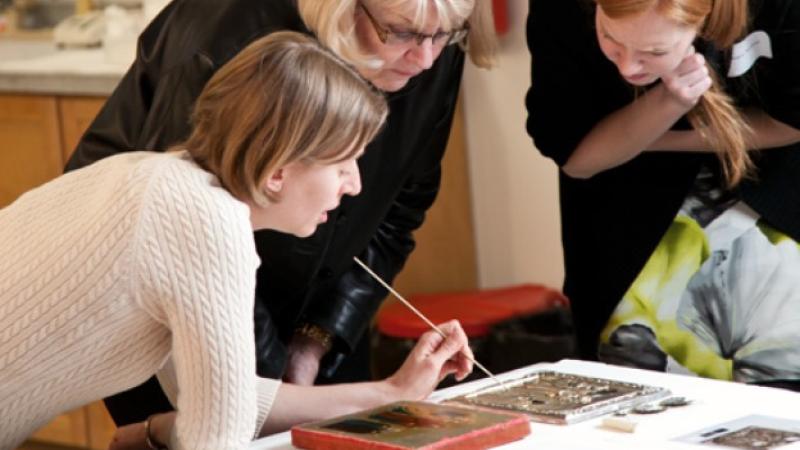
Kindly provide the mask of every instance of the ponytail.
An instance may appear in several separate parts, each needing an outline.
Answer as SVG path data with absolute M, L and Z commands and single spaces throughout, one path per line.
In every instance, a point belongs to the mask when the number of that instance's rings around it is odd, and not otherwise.
M 728 49 L 746 32 L 749 24 L 749 4 L 748 0 L 711 0 L 711 10 L 708 15 L 704 25 L 700 31 L 700 36 L 705 39 L 712 42 L 720 49 Z
M 753 163 L 748 153 L 748 142 L 752 130 L 733 103 L 730 97 L 721 89 L 717 77 L 713 71 L 709 70 L 713 81 L 712 86 L 701 98 L 698 103 L 688 114 L 688 120 L 715 152 L 721 163 L 727 187 L 731 188 L 736 186 L 745 178 L 751 175 L 754 169 Z
M 712 86 L 701 98 L 697 105 L 688 115 L 689 121 L 716 153 L 720 159 L 727 186 L 734 187 L 747 177 L 752 175 L 754 165 L 748 153 L 749 142 L 752 130 L 734 104 L 731 98 L 722 89 L 715 71 L 709 66 L 709 72 L 712 77 Z M 713 43 L 720 49 L 729 49 L 747 30 L 749 18 L 748 9 L 748 0 L 712 0 L 711 9 L 700 32 L 700 36 Z

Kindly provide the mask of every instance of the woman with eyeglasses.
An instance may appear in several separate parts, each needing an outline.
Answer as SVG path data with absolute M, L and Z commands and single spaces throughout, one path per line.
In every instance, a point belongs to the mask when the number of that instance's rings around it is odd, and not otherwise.
M 540 150 L 560 165 L 561 214 L 566 270 L 565 293 L 570 297 L 582 356 L 606 362 L 669 372 L 800 389 L 800 177 L 800 2 L 791 0 L 530 0 L 528 40 L 533 59 L 531 88 L 528 94 L 528 130 Z
M 361 196 L 343 201 L 311 237 L 302 239 L 276 232 L 255 233 L 261 265 L 258 273 L 255 310 L 257 367 L 259 374 L 302 384 L 313 384 L 318 377 L 324 382 L 355 381 L 369 378 L 367 339 L 363 336 L 386 291 L 352 262 L 356 255 L 385 279 L 392 281 L 415 246 L 412 232 L 420 226 L 440 187 L 440 166 L 452 123 L 466 52 L 477 66 L 489 67 L 495 42 L 490 0 L 197 0 L 176 0 L 169 4 L 140 35 L 136 60 L 89 128 L 66 166 L 71 171 L 113 154 L 134 149 L 164 149 L 188 136 L 190 107 L 213 72 L 253 40 L 277 31 L 290 30 L 314 36 L 387 95 L 390 117 L 359 163 L 364 188 Z M 118 424 L 140 421 L 153 412 L 170 408 L 153 379 L 144 388 L 105 401 Z

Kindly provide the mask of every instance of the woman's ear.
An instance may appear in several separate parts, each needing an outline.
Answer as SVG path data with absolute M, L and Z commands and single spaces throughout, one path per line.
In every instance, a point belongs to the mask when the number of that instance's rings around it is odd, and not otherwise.
M 280 168 L 268 176 L 266 182 L 266 187 L 269 191 L 276 192 L 276 193 L 281 191 L 284 184 L 285 178 L 285 172 L 283 168 Z

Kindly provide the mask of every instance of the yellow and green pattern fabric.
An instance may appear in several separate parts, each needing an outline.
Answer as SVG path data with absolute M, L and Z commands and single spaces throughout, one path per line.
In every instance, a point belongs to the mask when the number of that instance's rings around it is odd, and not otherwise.
M 678 373 L 687 373 L 710 378 L 751 382 L 785 379 L 800 379 L 800 245 L 789 237 L 760 220 L 759 216 L 742 202 L 733 203 L 728 209 L 712 214 L 714 220 L 708 220 L 708 211 L 698 214 L 695 202 L 687 201 L 616 308 L 600 337 L 599 355 L 601 360 L 611 363 Z

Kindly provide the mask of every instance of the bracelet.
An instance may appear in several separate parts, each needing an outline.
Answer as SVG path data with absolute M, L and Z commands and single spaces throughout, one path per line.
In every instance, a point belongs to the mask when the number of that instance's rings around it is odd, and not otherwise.
M 152 437 L 151 432 L 151 421 L 154 416 L 153 414 L 146 419 L 144 423 L 145 439 L 146 444 L 150 450 L 167 450 L 169 448 L 159 443 Z
M 332 347 L 333 341 L 330 333 L 321 327 L 317 325 L 309 323 L 305 323 L 294 331 L 303 336 L 305 336 L 319 343 L 327 353 Z

